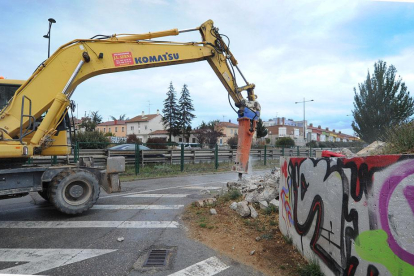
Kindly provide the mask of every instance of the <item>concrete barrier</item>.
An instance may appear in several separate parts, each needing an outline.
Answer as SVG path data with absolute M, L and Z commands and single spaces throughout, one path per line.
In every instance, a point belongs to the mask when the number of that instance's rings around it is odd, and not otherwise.
M 307 259 L 317 261 L 326 275 L 414 275 L 414 155 L 390 155 L 386 156 L 372 156 L 348 159 L 342 158 L 281 158 L 279 226 L 282 233 L 292 239 L 294 245 Z

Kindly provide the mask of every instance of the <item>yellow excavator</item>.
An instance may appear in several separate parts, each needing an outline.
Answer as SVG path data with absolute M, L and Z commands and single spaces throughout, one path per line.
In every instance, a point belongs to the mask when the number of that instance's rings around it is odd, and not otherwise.
M 256 123 L 260 115 L 260 106 L 254 93 L 254 84 L 248 83 L 239 68 L 238 63 L 212 21 L 208 20 L 198 28 L 182 30 L 174 29 L 165 31 L 142 34 L 130 34 L 98 35 L 90 39 L 78 39 L 61 46 L 56 52 L 40 65 L 29 79 L 23 82 L 0 79 L 0 97 L 7 98 L 7 93 L 14 94 L 0 110 L 0 199 L 27 195 L 28 192 L 37 192 L 52 203 L 61 212 L 69 214 L 79 214 L 91 208 L 99 197 L 100 186 L 108 193 L 121 191 L 118 174 L 125 170 L 125 160 L 121 157 L 108 157 L 105 170 L 95 167 L 91 158 L 81 158 L 77 163 L 46 167 L 27 164 L 27 160 L 31 157 L 40 155 L 53 156 L 67 155 L 71 153 L 71 144 L 69 132 L 68 112 L 71 97 L 79 84 L 87 79 L 100 74 L 188 63 L 206 60 L 210 65 L 222 83 L 237 107 L 239 130 L 238 150 L 233 169 L 241 175 L 247 172 L 250 149 Z M 193 31 L 200 31 L 202 42 L 171 42 L 152 40 L 156 38 L 177 35 Z M 235 73 L 236 69 L 245 82 L 244 86 L 237 86 Z M 243 97 L 244 90 L 247 95 Z

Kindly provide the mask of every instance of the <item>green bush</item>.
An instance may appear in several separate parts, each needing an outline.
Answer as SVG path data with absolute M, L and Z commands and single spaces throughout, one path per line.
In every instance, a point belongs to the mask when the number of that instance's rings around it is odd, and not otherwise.
M 405 123 L 388 129 L 385 134 L 384 140 L 387 144 L 384 150 L 384 153 L 389 154 L 414 153 L 414 121 L 410 121 L 412 122 Z
M 77 132 L 76 136 L 75 141 L 79 143 L 79 148 L 84 149 L 105 149 L 109 144 L 108 138 L 106 137 L 105 137 L 104 133 L 97 131 L 87 131 L 83 132 Z
M 293 139 L 289 137 L 284 137 L 280 138 L 276 141 L 275 145 L 278 147 L 290 147 L 295 146 L 295 143 Z
M 167 149 L 166 138 L 148 138 L 147 143 L 146 141 L 146 146 L 152 149 Z

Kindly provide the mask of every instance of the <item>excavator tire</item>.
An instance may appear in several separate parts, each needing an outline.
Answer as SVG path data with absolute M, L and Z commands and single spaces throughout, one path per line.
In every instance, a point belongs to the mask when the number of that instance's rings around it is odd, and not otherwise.
M 68 169 L 70 170 L 65 170 L 57 174 L 52 180 L 49 185 L 48 192 L 48 196 L 51 203 L 60 211 L 66 214 L 79 214 L 91 208 L 95 204 L 99 197 L 100 189 L 98 181 L 94 174 L 86 170 L 78 169 Z

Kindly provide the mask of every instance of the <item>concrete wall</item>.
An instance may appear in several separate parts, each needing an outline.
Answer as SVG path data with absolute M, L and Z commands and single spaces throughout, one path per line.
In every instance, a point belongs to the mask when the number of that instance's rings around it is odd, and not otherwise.
M 296 158 L 281 158 L 280 204 L 279 213 L 279 227 L 283 234 L 292 238 L 294 244 L 308 260 L 316 260 L 320 265 L 325 275 L 414 275 L 414 156 L 390 155 L 348 159 L 334 158 L 330 159 Z

